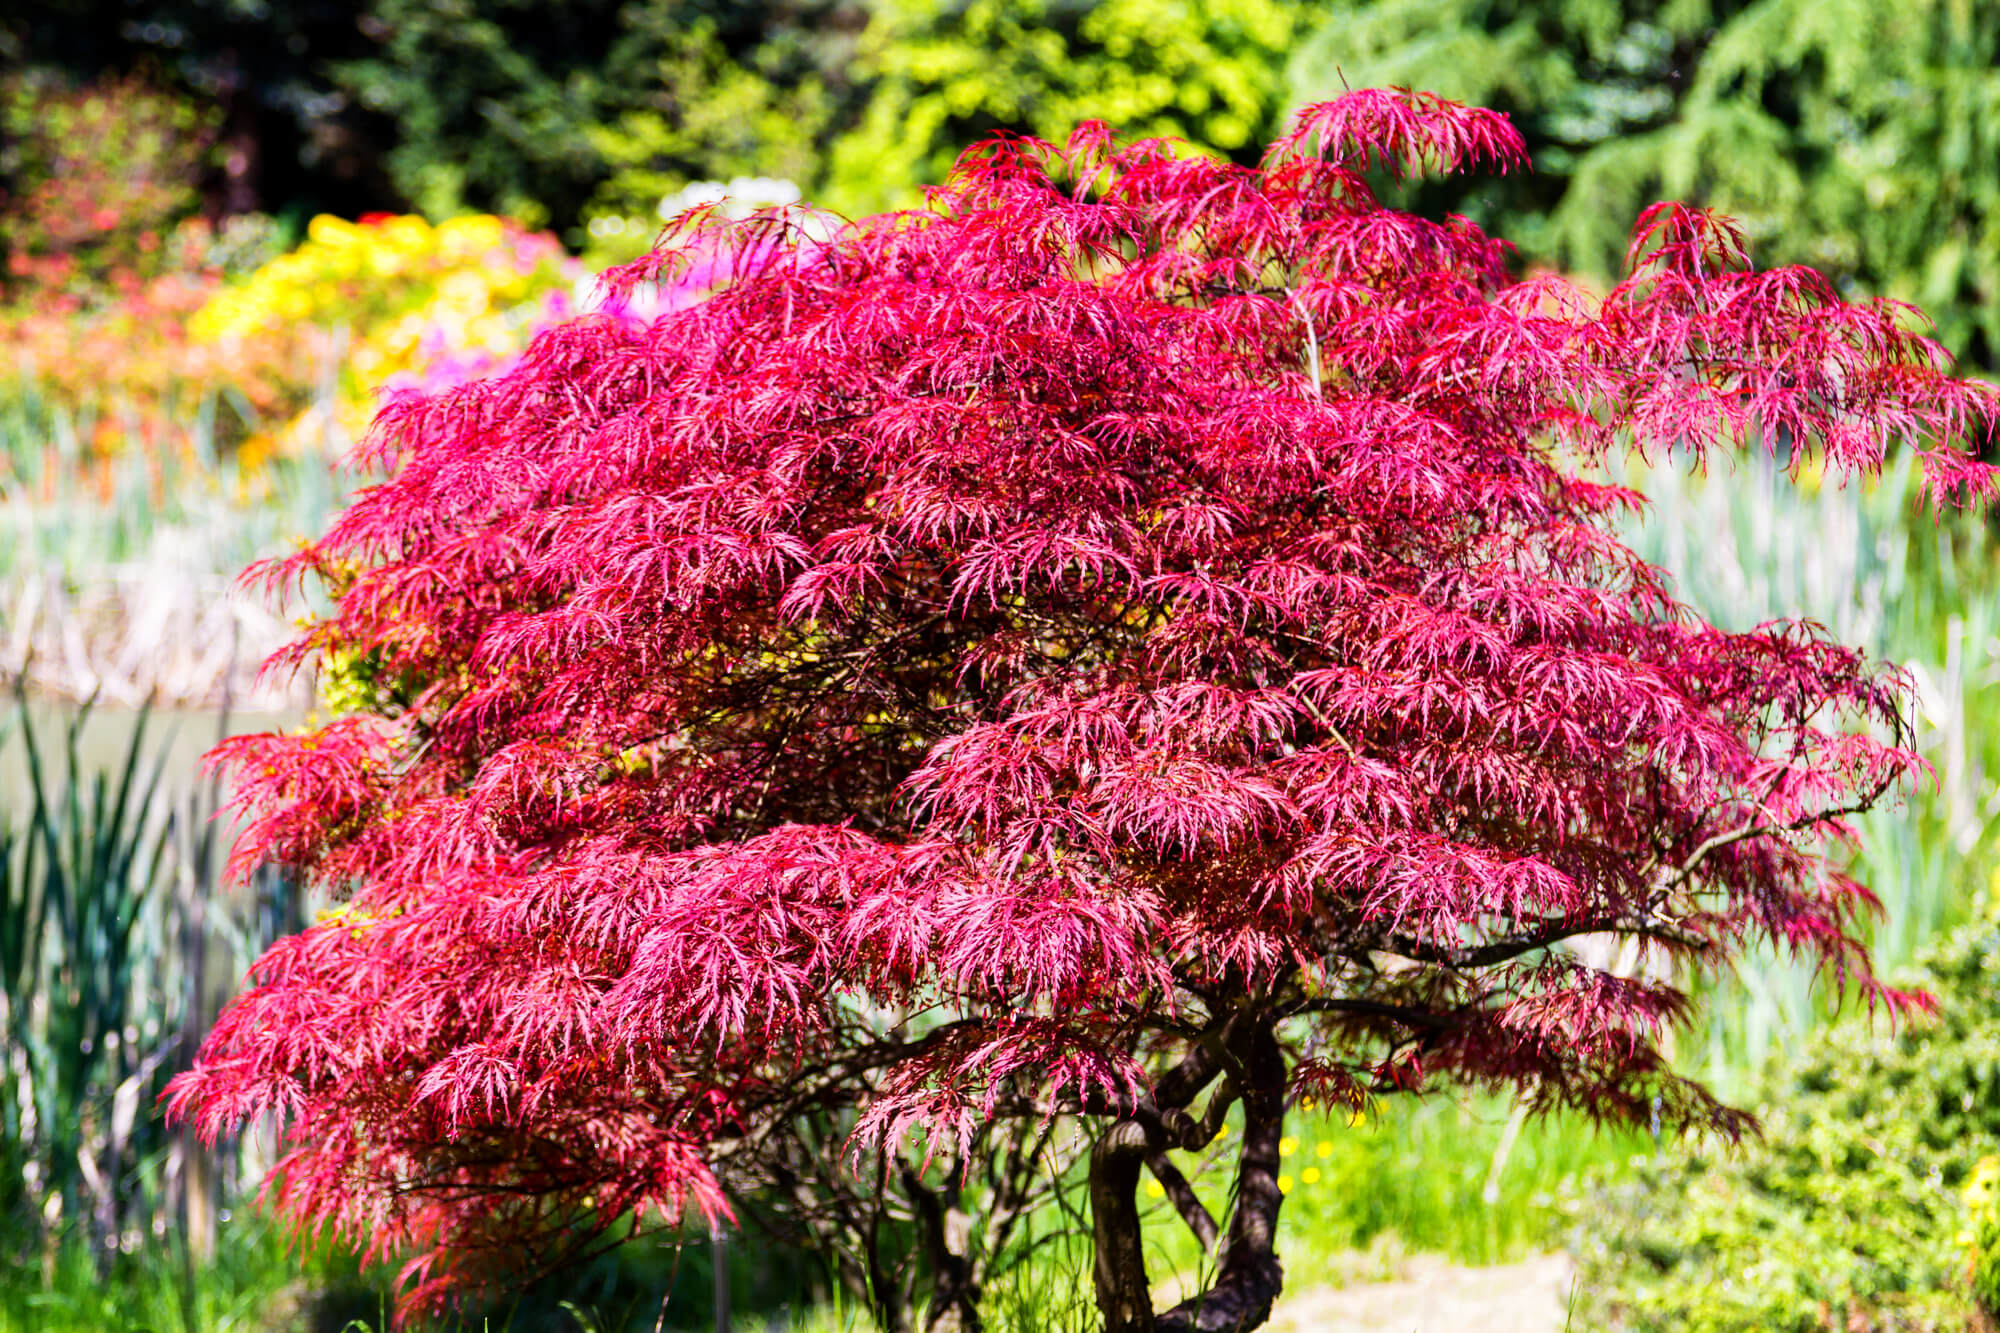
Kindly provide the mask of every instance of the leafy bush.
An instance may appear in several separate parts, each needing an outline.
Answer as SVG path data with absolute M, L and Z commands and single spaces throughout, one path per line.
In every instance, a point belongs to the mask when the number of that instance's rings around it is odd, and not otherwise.
M 0 363 L 8 373 L 0 388 L 10 427 L 0 433 L 0 491 L 10 491 L 32 473 L 53 484 L 57 472 L 47 465 L 24 466 L 20 447 L 61 451 L 57 440 L 72 436 L 64 482 L 105 491 L 111 459 L 135 445 L 152 457 L 212 458 L 216 444 L 228 449 L 243 438 L 252 423 L 285 405 L 268 390 L 279 380 L 261 369 L 271 350 L 264 342 L 225 350 L 188 337 L 188 319 L 214 295 L 227 276 L 268 256 L 278 240 L 274 223 L 260 215 L 243 215 L 214 230 L 200 217 L 183 221 L 168 240 L 161 270 L 147 279 L 123 269 L 88 301 L 63 286 L 42 289 L 0 315 Z
M 1602 1325 L 1628 1330 L 1960 1329 L 1968 1317 L 1960 1192 L 2000 1143 L 2000 914 L 1989 908 L 1927 952 L 1919 980 L 1939 1000 L 1938 1018 L 1892 1029 L 1878 1016 L 1857 1014 L 1812 1036 L 1802 1053 L 1773 1062 L 1761 1093 L 1764 1140 L 1735 1154 L 1700 1151 L 1686 1157 L 1663 1155 L 1628 1179 L 1592 1192 L 1582 1205 L 1586 1225 L 1579 1235 L 1580 1283 Z M 1989 1203 L 1973 1224 L 1981 1283 L 1993 1282 L 1996 1228 Z
M 857 71 L 870 90 L 858 125 L 831 144 L 826 181 L 808 196 L 841 210 L 860 211 L 915 203 L 920 182 L 940 179 L 964 146 L 997 127 L 1059 141 L 1084 119 L 1105 118 L 1137 135 L 1174 136 L 1249 162 L 1283 127 L 1282 61 L 1308 10 L 1294 0 L 1202 0 L 1166 9 L 1147 0 L 1098 0 L 1094 3 L 909 0 L 879 0 L 861 40 Z
M 433 391 L 505 369 L 537 329 L 569 317 L 581 269 L 550 234 L 530 232 L 501 218 L 481 215 L 454 218 L 435 226 L 417 216 L 369 215 L 357 223 L 323 215 L 310 221 L 306 243 L 258 268 L 244 283 L 219 290 L 188 322 L 195 341 L 225 349 L 235 361 L 245 348 L 263 347 L 247 377 L 261 382 L 267 397 L 298 411 L 309 401 L 325 366 L 338 362 L 338 429 L 346 438 L 358 438 L 373 408 L 376 389 Z M 316 420 L 292 423 L 290 435 L 327 424 Z
M 198 177 L 216 128 L 216 116 L 196 103 L 169 95 L 137 77 L 103 80 L 82 89 L 69 88 L 42 72 L 22 72 L 0 81 L 0 142 L 8 145 L 0 167 L 8 186 L 0 205 L 0 251 L 5 251 L 9 295 L 88 302 L 168 269 L 178 248 L 169 244 L 174 227 L 195 211 Z
M 2000 180 L 1991 167 L 2000 150 L 2000 7 L 1965 3 L 1902 4 L 1886 0 L 1702 0 L 1611 5 L 1578 0 L 1370 0 L 1326 8 L 1323 25 L 1293 53 L 1293 97 L 1310 102 L 1342 76 L 1360 83 L 1415 83 L 1510 112 L 1536 155 L 1536 173 L 1446 189 L 1443 201 L 1506 231 L 1532 259 L 1576 271 L 1615 273 L 1625 242 L 1620 219 L 1656 197 L 1699 198 L 1740 218 L 1770 261 L 1812 264 L 1843 285 L 1919 301 L 1940 321 L 1943 342 L 1977 365 L 2000 366 Z
M 362 432 L 379 391 L 431 391 L 506 369 L 538 329 L 571 316 L 584 269 L 551 237 L 490 216 L 460 217 L 435 226 L 416 216 L 370 215 L 357 224 L 328 216 L 313 218 L 302 246 L 269 259 L 276 231 L 266 218 L 240 217 L 217 232 L 196 219 L 175 233 L 175 266 L 148 281 L 123 281 L 115 296 L 92 305 L 42 301 L 0 318 L 0 345 L 14 371 L 11 395 L 32 416 L 71 414 L 85 421 L 86 437 L 76 462 L 89 475 L 99 474 L 120 449 L 140 441 L 149 452 L 201 456 L 205 447 L 248 448 L 251 463 L 271 452 L 339 452 Z M 24 470 L 0 459 L 0 488 Z M 232 269 L 256 266 L 241 282 L 226 282 Z
M 787 55 L 786 45 L 772 42 L 747 58 L 733 57 L 711 21 L 703 20 L 681 35 L 678 48 L 663 54 L 657 62 L 656 82 L 644 104 L 629 109 L 608 124 L 586 127 L 586 137 L 603 162 L 606 175 L 586 210 L 593 220 L 642 217 L 646 240 L 656 231 L 655 209 L 670 217 L 660 201 L 703 180 L 772 176 L 787 180 L 811 180 L 820 173 L 824 145 L 840 109 L 823 73 Z

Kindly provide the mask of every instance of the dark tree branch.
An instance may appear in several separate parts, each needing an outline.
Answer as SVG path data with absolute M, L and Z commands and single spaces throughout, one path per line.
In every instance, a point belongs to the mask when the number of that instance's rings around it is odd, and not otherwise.
M 1205 1252 L 1212 1255 L 1220 1238 L 1219 1224 L 1198 1196 L 1187 1178 L 1163 1152 L 1152 1152 L 1145 1157 L 1145 1164 L 1161 1185 L 1183 1220 L 1196 1237 Z

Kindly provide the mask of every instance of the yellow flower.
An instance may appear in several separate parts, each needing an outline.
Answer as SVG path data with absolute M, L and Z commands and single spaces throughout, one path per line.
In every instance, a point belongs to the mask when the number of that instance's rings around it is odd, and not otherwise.
M 488 307 L 488 288 L 482 276 L 476 272 L 460 270 L 447 275 L 439 284 L 435 303 L 451 313 L 468 318 L 484 313 Z
M 380 224 L 381 239 L 392 247 L 409 251 L 416 251 L 428 248 L 433 244 L 435 234 L 429 225 L 420 215 L 399 215 Z
M 448 219 L 436 228 L 436 237 L 440 247 L 464 253 L 493 248 L 504 242 L 504 228 L 499 218 L 489 215 L 472 215 Z
M 1281 1193 L 1289 1193 L 1293 1187 L 1293 1182 L 1292 1177 L 1287 1174 L 1281 1174 L 1277 1179 L 1277 1185 Z
M 1330 1158 L 1334 1152 L 1331 1142 L 1323 1141 L 1318 1143 L 1315 1150 L 1316 1156 L 1322 1160 Z
M 1159 1199 L 1164 1197 L 1165 1191 L 1162 1185 L 1156 1180 L 1149 1180 L 1146 1184 L 1146 1193 L 1150 1198 Z
M 1301 1174 L 1300 1178 L 1303 1184 L 1310 1185 L 1318 1182 L 1321 1178 L 1321 1173 L 1318 1167 L 1308 1167 Z
M 1279 1149 L 1281 1157 L 1289 1157 L 1295 1152 L 1298 1146 L 1297 1138 L 1286 1136 L 1280 1139 Z
M 342 248 L 359 243 L 365 239 L 363 229 L 348 221 L 329 215 L 316 215 L 308 224 L 307 233 L 310 240 L 328 248 Z

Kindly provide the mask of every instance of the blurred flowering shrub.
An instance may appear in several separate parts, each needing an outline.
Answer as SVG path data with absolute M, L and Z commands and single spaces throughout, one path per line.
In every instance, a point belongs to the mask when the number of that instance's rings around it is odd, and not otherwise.
M 25 71 L 0 79 L 0 142 L 6 145 L 0 168 L 8 189 L 0 204 L 0 251 L 5 251 L 7 296 L 14 301 L 84 305 L 121 296 L 132 282 L 147 280 L 177 266 L 174 229 L 198 207 L 198 178 L 214 140 L 216 113 L 158 90 L 138 76 L 102 80 L 81 89 L 69 88 L 42 71 Z
M 82 431 L 80 466 L 100 467 L 130 441 L 185 457 L 219 445 L 252 466 L 266 454 L 340 453 L 363 432 L 381 393 L 430 392 L 507 370 L 537 333 L 596 304 L 594 272 L 549 236 L 494 216 L 459 217 L 434 225 L 417 216 L 371 214 L 355 222 L 317 216 L 299 247 L 273 256 L 276 231 L 267 218 L 233 219 L 219 231 L 195 217 L 171 232 L 159 273 L 146 278 L 127 268 L 107 280 L 104 300 L 25 300 L 0 313 L 0 351 L 13 371 L 7 390 L 70 414 Z M 740 255 L 700 255 L 655 283 L 633 283 L 599 312 L 608 318 L 646 319 L 693 303 L 730 279 Z M 781 182 L 737 181 L 699 187 L 673 209 L 700 205 L 734 215 L 796 198 L 796 189 Z M 11 465 L 0 457 L 0 489 Z
M 157 90 L 140 77 L 102 80 L 79 91 L 38 70 L 0 77 L 0 167 L 9 191 L 0 200 L 0 250 L 6 262 L 0 281 L 0 396 L 25 416 L 0 459 L 0 489 L 26 473 L 53 479 L 59 470 L 15 457 L 18 448 L 56 449 L 62 435 L 72 481 L 105 480 L 104 462 L 136 440 L 147 450 L 188 453 L 241 439 L 260 414 L 283 406 L 268 387 L 280 377 L 252 371 L 266 359 L 258 348 L 225 364 L 218 350 L 190 340 L 186 324 L 232 274 L 260 264 L 278 249 L 278 229 L 261 214 L 230 219 L 218 229 L 197 214 L 199 177 L 215 135 L 214 111 Z M 217 416 L 219 399 L 236 405 Z
M 573 315 L 584 270 L 550 234 L 532 232 L 493 216 L 459 217 L 434 225 L 415 215 L 369 215 L 355 223 L 323 215 L 312 220 L 304 244 L 258 268 L 245 282 L 219 290 L 188 322 L 193 340 L 231 355 L 261 345 L 277 353 L 253 361 L 279 381 L 262 386 L 270 396 L 289 399 L 296 413 L 305 411 L 329 369 L 336 381 L 332 421 L 294 418 L 288 432 L 333 428 L 357 438 L 373 411 L 376 391 L 429 391 L 497 372 L 513 362 L 535 331 Z
M 8 432 L 0 457 L 0 492 L 27 473 L 51 483 L 63 472 L 45 459 L 29 461 L 14 456 L 22 448 L 65 452 L 70 482 L 109 484 L 111 459 L 136 444 L 150 454 L 197 458 L 234 447 L 252 434 L 257 423 L 289 406 L 275 387 L 284 381 L 272 363 L 278 350 L 267 342 L 237 349 L 234 355 L 189 337 L 187 323 L 222 287 L 230 266 L 268 247 L 273 230 L 267 218 L 234 220 L 219 232 L 196 217 L 182 222 L 166 241 L 165 270 L 147 279 L 126 268 L 108 276 L 98 297 L 87 301 L 59 290 L 0 307 L 0 400 L 26 429 Z

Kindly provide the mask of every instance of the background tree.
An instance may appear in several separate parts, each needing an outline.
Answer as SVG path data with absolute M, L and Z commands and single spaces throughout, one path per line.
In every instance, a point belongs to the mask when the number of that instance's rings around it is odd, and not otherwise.
M 813 197 L 835 209 L 854 212 L 912 205 L 923 183 L 941 179 L 961 150 L 997 128 L 1058 141 L 1085 119 L 1107 119 L 1135 135 L 1178 136 L 1249 163 L 1283 125 L 1285 56 L 1305 22 L 1307 9 L 1293 0 L 1204 0 L 1168 8 L 1142 0 L 1006 3 L 997 0 L 875 0 L 859 51 L 856 73 L 869 92 L 858 124 L 831 145 L 826 177 Z
M 1415 84 L 1507 111 L 1520 126 L 1538 168 L 1533 175 L 1455 185 L 1427 196 L 1428 205 L 1464 209 L 1516 240 L 1529 260 L 1597 276 L 1615 273 L 1626 244 L 1622 221 L 1654 198 L 1684 198 L 1734 215 L 1770 261 L 1814 264 L 1848 293 L 1888 294 L 1920 302 L 1940 320 L 1942 342 L 1977 366 L 2000 366 L 2000 127 L 2000 10 L 1951 0 L 1708 0 L 1602 5 L 1580 0 L 1368 0 L 1332 9 L 1290 65 L 1293 98 L 1311 102 L 1344 77 L 1362 84 Z
M 846 66 L 865 11 L 841 0 L 715 6 L 674 0 L 469 1 L 441 6 L 425 0 L 319 0 L 283 5 L 217 5 L 201 0 L 25 0 L 0 18 L 0 58 L 65 73 L 76 82 L 143 67 L 220 112 L 224 147 L 210 188 L 212 212 L 323 211 L 350 217 L 385 207 L 416 207 L 438 218 L 469 209 L 509 214 L 534 225 L 575 226 L 598 189 L 628 170 L 688 178 L 818 166 L 798 156 L 802 141 L 817 147 L 847 109 Z
M 74 85 L 92 84 L 107 75 L 145 74 L 164 91 L 188 97 L 220 119 L 218 151 L 205 189 L 212 215 L 265 210 L 333 211 L 355 215 L 395 203 L 394 188 L 379 171 L 379 155 L 392 128 L 370 120 L 326 74 L 329 62 L 362 54 L 367 42 L 358 22 L 366 10 L 349 0 L 299 0 L 284 4 L 215 4 L 202 0 L 19 0 L 0 15 L 0 62 L 55 72 Z
M 0 139 L 5 141 L 8 191 L 0 196 L 0 256 L 6 260 L 0 295 L 28 285 L 46 300 L 102 298 L 114 273 L 129 283 L 154 274 L 169 263 L 173 227 L 194 214 L 198 201 L 197 185 L 215 128 L 196 107 L 159 93 L 133 78 L 73 91 L 30 72 L 0 78 Z
M 575 226 L 588 202 L 609 182 L 615 200 L 643 185 L 645 213 L 665 194 L 692 179 L 775 173 L 813 175 L 817 142 L 842 104 L 846 59 L 863 17 L 854 4 L 831 0 L 778 4 L 702 4 L 673 0 L 593 0 L 586 4 L 503 3 L 442 7 L 425 0 L 372 0 L 361 22 L 374 43 L 366 57 L 329 66 L 333 81 L 369 109 L 395 121 L 398 140 L 385 161 L 403 195 L 434 216 L 473 206 L 564 228 Z
M 419 1299 L 503 1271 L 785 1186 L 772 1160 L 822 1161 L 827 1144 L 797 1137 L 847 1115 L 874 1180 L 924 1181 L 939 1157 L 993 1189 L 1013 1150 L 1062 1125 L 1084 1130 L 1096 1297 L 1110 1331 L 1254 1328 L 1278 1295 L 1279 1144 L 1289 1107 L 1471 1083 L 1598 1118 L 1740 1130 L 1746 1120 L 1670 1069 L 1657 1042 L 1689 1009 L 1677 985 L 1595 967 L 1578 940 L 1635 941 L 1700 970 L 1772 941 L 1895 1010 L 1920 1001 L 1874 983 L 1857 929 L 1871 895 L 1837 868 L 1848 816 L 1885 798 L 1919 762 L 1901 744 L 1905 681 L 1800 623 L 1729 634 L 1697 621 L 1608 528 L 1638 497 L 1578 471 L 1613 449 L 1688 456 L 1780 438 L 1839 473 L 1873 468 L 1893 441 L 1922 454 L 1938 496 L 1985 492 L 1990 476 L 1957 447 L 1991 425 L 1991 393 L 1951 377 L 1899 306 L 1845 304 L 1810 270 L 1751 270 L 1738 233 L 1711 213 L 1663 204 L 1641 218 L 1628 278 L 1597 303 L 1556 279 L 1512 280 L 1501 244 L 1459 218 L 1437 223 L 1379 204 L 1370 177 L 1522 162 L 1506 120 L 1424 95 L 1367 92 L 1310 108 L 1254 169 L 1084 125 L 1065 148 L 1002 137 L 965 156 L 928 216 L 872 219 L 810 241 L 781 217 L 710 226 L 620 275 L 636 285 L 727 254 L 733 281 L 709 300 L 645 326 L 602 317 L 549 332 L 508 377 L 385 409 L 374 448 L 401 468 L 273 577 L 320 576 L 338 603 L 287 659 L 332 663 L 366 706 L 316 731 L 241 739 L 223 748 L 253 822 L 237 860 L 280 859 L 349 901 L 263 958 L 172 1101 L 210 1132 L 268 1110 L 291 1120 L 276 1201 L 383 1254 L 410 1248 Z M 1149 1171 L 1217 1262 L 1209 1289 L 1155 1318 L 1134 1191 Z M 1173 1159 L 1234 1125 L 1226 1215 L 1213 1216 Z

